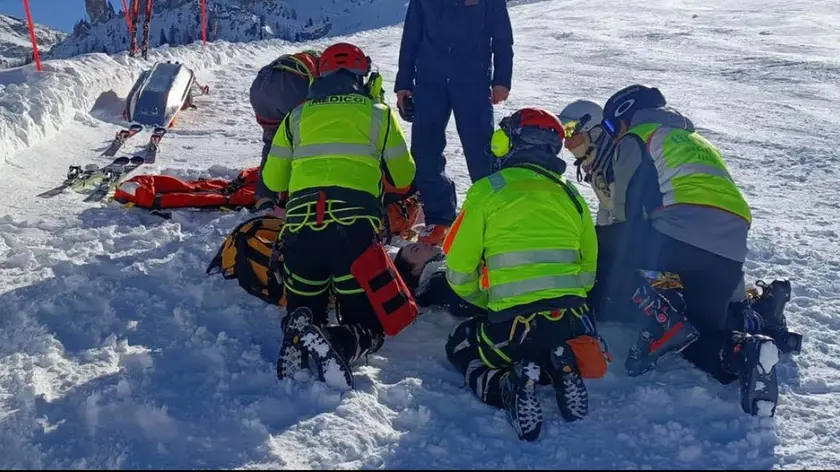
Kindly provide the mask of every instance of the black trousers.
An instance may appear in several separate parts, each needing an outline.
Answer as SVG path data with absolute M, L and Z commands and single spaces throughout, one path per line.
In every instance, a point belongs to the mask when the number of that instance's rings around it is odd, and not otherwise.
M 606 226 L 595 226 L 598 243 L 598 257 L 595 284 L 588 294 L 587 301 L 598 321 L 629 321 L 635 319 L 638 310 L 631 300 L 635 289 L 633 274 L 635 267 L 635 263 L 627 252 L 625 234 L 627 225 L 618 223 Z
M 459 323 L 450 333 L 445 347 L 448 360 L 465 378 L 466 384 L 482 402 L 503 409 L 501 393 L 501 379 L 512 363 L 522 360 L 534 361 L 541 365 L 543 372 L 540 383 L 546 385 L 550 383 L 550 378 L 545 374 L 548 370 L 550 352 L 570 339 L 586 333 L 583 323 L 568 311 L 560 320 L 552 321 L 538 315 L 531 321 L 530 329 L 525 337 L 519 337 L 524 331 L 519 327 L 512 328 L 514 322 L 488 323 L 486 316 L 475 316 Z M 506 340 L 510 342 L 493 350 L 492 344 L 503 344 Z M 515 338 L 510 340 L 512 330 Z
M 338 351 L 349 362 L 356 357 L 355 353 L 375 351 L 370 346 L 380 346 L 384 335 L 381 324 L 367 296 L 350 271 L 351 265 L 361 254 L 373 244 L 377 237 L 370 220 L 360 219 L 355 223 L 345 226 L 332 222 L 319 231 L 306 226 L 294 233 L 286 232 L 283 236 L 284 278 L 287 304 L 286 309 L 290 313 L 300 306 L 308 307 L 312 312 L 316 323 L 324 327 L 328 321 L 328 307 L 331 289 L 335 291 L 340 326 L 325 328 L 325 333 Z
M 634 246 L 628 247 L 629 236 L 622 233 L 628 230 L 626 224 L 607 230 L 608 236 L 603 242 L 612 245 L 605 253 L 605 257 L 615 258 L 605 263 L 606 272 L 598 276 L 598 282 L 605 285 L 606 295 L 595 293 L 604 312 L 619 313 L 618 319 L 628 320 L 627 312 L 636 319 L 640 316 L 639 309 L 629 303 L 638 283 L 626 283 L 639 278 L 634 273 L 636 269 L 643 269 L 677 273 L 683 285 L 683 296 L 686 306 L 685 318 L 700 331 L 700 338 L 681 352 L 684 358 L 722 383 L 729 383 L 738 378 L 723 368 L 720 357 L 722 349 L 730 337 L 732 323 L 729 305 L 733 294 L 743 279 L 743 263 L 725 258 L 674 239 L 648 227 L 641 238 L 637 233 L 632 239 Z
M 725 258 L 655 232 L 645 257 L 638 268 L 678 273 L 683 284 L 683 294 L 686 304 L 686 317 L 701 333 L 719 331 L 726 328 L 729 304 L 733 294 L 743 278 L 743 263 Z

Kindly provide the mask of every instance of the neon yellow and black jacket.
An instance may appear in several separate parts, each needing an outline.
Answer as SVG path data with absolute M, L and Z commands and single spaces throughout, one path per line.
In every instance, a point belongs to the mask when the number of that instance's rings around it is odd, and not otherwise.
M 395 115 L 388 106 L 377 102 L 360 90 L 352 93 L 325 94 L 311 98 L 295 109 L 284 119 L 275 135 L 262 176 L 263 181 L 270 190 L 283 194 L 288 192 L 287 218 L 292 226 L 296 216 L 304 206 L 309 210 L 315 201 L 310 197 L 321 192 L 326 194 L 330 219 L 344 220 L 357 216 L 380 217 L 381 213 L 372 210 L 381 206 L 383 166 L 387 171 L 395 187 L 408 187 L 414 180 L 415 164 Z M 313 90 L 320 81 L 334 78 L 343 79 L 337 74 L 314 82 Z
M 574 186 L 561 176 L 566 164 L 554 156 L 549 161 L 553 166 L 528 164 L 532 168 L 521 168 L 514 164 L 478 181 L 470 188 L 461 211 L 444 241 L 444 250 L 447 254 L 447 280 L 455 292 L 468 301 L 488 310 L 490 322 L 500 322 L 522 315 L 557 309 L 581 306 L 594 283 L 597 258 L 597 241 L 593 221 L 586 202 Z M 553 167 L 549 173 L 556 181 L 541 174 L 548 171 L 547 167 Z M 524 153 L 541 152 L 536 150 L 529 150 Z

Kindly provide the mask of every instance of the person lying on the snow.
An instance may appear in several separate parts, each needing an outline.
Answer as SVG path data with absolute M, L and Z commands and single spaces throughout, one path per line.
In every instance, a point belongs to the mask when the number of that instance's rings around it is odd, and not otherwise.
M 604 105 L 602 128 L 616 143 L 612 166 L 614 185 L 611 195 L 613 216 L 622 235 L 617 239 L 623 246 L 614 250 L 620 269 L 610 277 L 633 276 L 635 287 L 625 295 L 648 317 L 624 364 L 631 375 L 636 376 L 653 369 L 663 354 L 679 352 L 688 360 L 724 384 L 740 379 L 742 409 L 749 414 L 773 416 L 778 395 L 776 367 L 780 351 L 773 339 L 763 334 L 752 334 L 726 328 L 727 312 L 734 293 L 743 293 L 743 265 L 747 251 L 747 237 L 752 219 L 749 205 L 731 176 L 717 148 L 697 133 L 690 120 L 666 105 L 666 99 L 658 89 L 634 84 L 614 94 Z
M 458 317 L 466 317 L 477 316 L 486 314 L 486 310 L 478 307 L 460 297 L 452 288 L 446 280 L 446 266 L 445 257 L 440 246 L 417 242 L 401 247 L 394 257 L 394 264 L 398 272 L 408 288 L 412 292 L 419 307 L 429 307 L 436 306 L 446 310 L 452 315 Z
M 534 389 L 543 372 L 553 385 L 560 411 L 566 421 L 580 420 L 588 414 L 588 394 L 582 378 L 603 376 L 607 368 L 606 358 L 594 328 L 585 298 L 595 279 L 597 245 L 593 222 L 586 202 L 575 187 L 562 176 L 566 166 L 559 157 L 565 130 L 555 115 L 542 109 L 525 108 L 502 120 L 492 139 L 492 152 L 497 157 L 496 172 L 474 183 L 468 192 L 462 209 L 443 242 L 447 260 L 447 279 L 455 292 L 467 301 L 487 310 L 487 315 L 471 318 L 459 324 L 450 335 L 446 345 L 447 358 L 465 377 L 468 386 L 482 402 L 507 410 L 508 418 L 522 440 L 535 441 L 541 432 L 542 410 Z
M 393 335 L 415 320 L 417 308 L 409 292 L 397 275 L 392 262 L 378 238 L 383 225 L 382 180 L 384 174 L 396 188 L 406 188 L 414 181 L 415 165 L 394 112 L 376 98 L 381 95 L 371 89 L 371 59 L 353 44 L 339 43 L 327 48 L 320 57 L 319 76 L 312 84 L 307 101 L 293 110 L 282 122 L 274 138 L 262 176 L 267 188 L 276 193 L 288 192 L 285 225 L 281 234 L 283 265 L 288 314 L 283 321 L 284 334 L 276 372 L 280 379 L 292 376 L 312 355 L 319 379 L 336 388 L 352 388 L 354 383 L 350 363 L 381 348 L 385 334 Z M 340 313 L 340 326 L 327 326 L 327 307 L 330 287 L 335 291 Z
M 249 94 L 250 101 L 257 122 L 263 129 L 263 146 L 260 165 L 261 172 L 265 165 L 272 141 L 280 124 L 287 114 L 306 100 L 310 85 L 318 75 L 318 64 L 320 53 L 315 50 L 306 50 L 292 54 L 284 54 L 259 70 L 250 87 Z M 268 190 L 260 180 L 257 186 L 257 204 L 255 208 L 259 211 L 266 210 L 283 203 L 281 198 Z

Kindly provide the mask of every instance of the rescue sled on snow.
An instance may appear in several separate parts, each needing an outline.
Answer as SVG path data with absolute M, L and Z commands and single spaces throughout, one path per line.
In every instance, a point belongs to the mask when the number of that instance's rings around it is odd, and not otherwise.
M 199 85 L 192 70 L 180 63 L 156 63 L 152 68 L 141 73 L 128 95 L 126 101 L 123 118 L 130 122 L 147 126 L 162 127 L 167 128 L 171 127 L 178 112 L 188 108 L 194 108 L 193 99 L 194 95 L 203 95 L 209 93 L 209 87 Z

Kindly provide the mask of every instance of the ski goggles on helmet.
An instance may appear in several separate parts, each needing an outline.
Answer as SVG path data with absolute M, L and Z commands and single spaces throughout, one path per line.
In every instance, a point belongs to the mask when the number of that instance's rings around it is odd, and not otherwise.
M 587 113 L 577 119 L 572 120 L 568 120 L 564 125 L 565 138 L 568 139 L 581 132 L 586 125 L 592 120 L 592 116 Z
M 581 118 L 574 120 L 568 120 L 564 125 L 564 133 L 565 137 L 564 144 L 565 148 L 571 151 L 581 146 L 585 145 L 588 138 L 587 133 L 582 131 L 585 126 L 591 121 L 591 115 L 585 113 Z
M 603 119 L 601 123 L 603 129 L 611 138 L 615 138 L 617 134 L 617 131 L 619 127 L 618 123 L 616 123 L 609 119 Z

